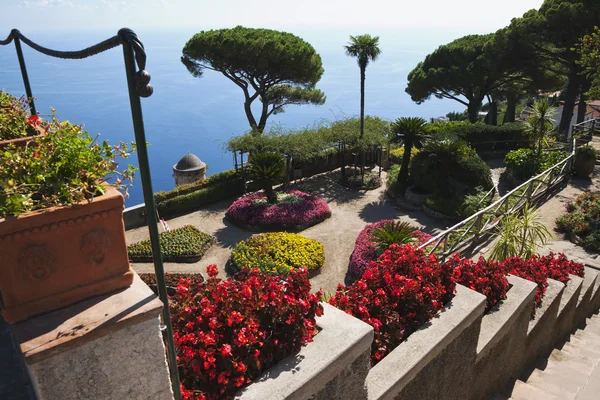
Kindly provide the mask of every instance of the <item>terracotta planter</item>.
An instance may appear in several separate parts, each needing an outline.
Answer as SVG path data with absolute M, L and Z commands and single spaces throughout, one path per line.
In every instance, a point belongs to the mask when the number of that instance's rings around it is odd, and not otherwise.
M 1 150 L 9 146 L 7 145 L 13 144 L 18 147 L 24 146 L 28 143 L 38 138 L 44 137 L 47 133 L 45 130 L 39 127 L 33 127 L 38 133 L 38 134 L 10 140 L 0 140 L 0 150 Z
M 26 319 L 34 315 L 60 308 L 87 298 L 117 290 L 131 285 L 134 274 L 129 264 L 122 216 L 124 203 L 122 195 L 112 187 L 107 187 L 107 193 L 96 198 L 91 202 L 85 202 L 65 207 L 56 207 L 27 213 L 17 217 L 0 218 L 0 255 L 2 262 L 0 269 L 0 308 L 6 321 L 12 323 Z
M 586 155 L 576 155 L 574 165 L 575 172 L 578 177 L 585 178 L 589 178 L 593 171 L 595 167 L 596 160 L 595 157 L 590 157 Z

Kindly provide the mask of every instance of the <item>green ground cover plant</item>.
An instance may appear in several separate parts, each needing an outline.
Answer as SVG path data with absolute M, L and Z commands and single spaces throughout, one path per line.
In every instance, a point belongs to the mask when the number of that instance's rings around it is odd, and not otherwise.
M 201 259 L 214 240 L 213 236 L 203 232 L 191 225 L 185 225 L 183 227 L 160 233 L 159 238 L 163 260 L 167 262 L 196 262 Z M 152 253 L 150 239 L 146 239 L 128 246 L 128 251 L 129 257 L 132 262 L 147 262 L 152 261 Z

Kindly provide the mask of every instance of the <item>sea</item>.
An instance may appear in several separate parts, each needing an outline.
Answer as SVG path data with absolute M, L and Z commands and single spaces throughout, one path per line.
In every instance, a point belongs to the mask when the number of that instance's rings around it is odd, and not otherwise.
M 243 110 L 243 95 L 239 87 L 218 72 L 207 70 L 201 78 L 194 78 L 180 61 L 181 51 L 187 40 L 201 29 L 185 29 L 136 31 L 148 52 L 146 69 L 150 74 L 154 93 L 150 98 L 141 99 L 149 153 L 153 191 L 168 190 L 175 186 L 171 167 L 188 152 L 195 154 L 208 165 L 208 176 L 233 167 L 233 155 L 224 149 L 227 139 L 248 132 L 249 126 Z M 427 119 L 465 108 L 453 100 L 433 98 L 418 106 L 405 92 L 408 73 L 435 48 L 465 34 L 466 32 L 442 30 L 416 30 L 388 29 L 384 31 L 343 28 L 327 28 L 286 29 L 312 44 L 322 58 L 324 73 L 317 87 L 324 91 L 328 99 L 323 106 L 289 106 L 284 113 L 270 116 L 269 125 L 277 124 L 287 129 L 299 128 L 359 115 L 360 91 L 359 70 L 356 60 L 345 55 L 344 47 L 350 35 L 368 33 L 380 36 L 381 57 L 367 66 L 366 78 L 365 113 L 391 120 L 404 116 L 419 116 Z M 134 141 L 133 129 L 121 47 L 81 60 L 66 60 L 49 57 L 22 45 L 37 110 L 43 116 L 48 117 L 54 107 L 59 118 L 83 125 L 90 134 L 113 143 Z M 38 30 L 31 33 L 21 30 L 24 35 L 43 46 L 58 50 L 80 50 L 110 37 L 117 33 L 112 30 L 68 31 L 50 31 Z M 13 44 L 0 47 L 0 87 L 18 97 L 25 93 L 15 49 Z M 144 202 L 138 173 L 125 206 L 131 206 Z M 138 166 L 135 152 L 130 158 L 121 162 Z

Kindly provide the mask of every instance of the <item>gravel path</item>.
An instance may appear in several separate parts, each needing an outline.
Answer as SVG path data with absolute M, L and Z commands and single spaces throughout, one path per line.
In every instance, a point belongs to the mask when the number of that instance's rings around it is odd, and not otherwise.
M 447 223 L 430 217 L 419 211 L 410 211 L 399 208 L 393 201 L 386 198 L 383 187 L 370 191 L 358 191 L 345 188 L 338 183 L 339 171 L 333 171 L 297 182 L 294 187 L 320 197 L 329 203 L 333 216 L 325 221 L 302 232 L 303 236 L 320 241 L 325 247 L 325 264 L 320 273 L 310 280 L 314 289 L 321 288 L 327 291 L 334 291 L 338 283 L 344 282 L 347 275 L 349 258 L 353 250 L 356 238 L 365 225 L 383 219 L 393 219 L 411 222 L 429 233 L 436 233 L 448 227 Z M 199 262 L 190 264 L 174 263 L 165 263 L 165 271 L 170 272 L 205 272 L 205 265 L 215 264 L 219 267 L 221 276 L 225 278 L 226 274 L 223 268 L 230 256 L 232 247 L 238 242 L 250 237 L 253 233 L 234 226 L 224 219 L 225 211 L 233 199 L 213 204 L 203 209 L 168 221 L 170 228 L 176 228 L 188 224 L 194 225 L 199 229 L 215 236 L 217 241 Z M 127 240 L 130 244 L 147 237 L 147 228 L 143 228 L 127 231 Z M 134 263 L 133 268 L 139 272 L 153 272 L 153 263 Z M 381 175 L 385 180 L 385 171 Z

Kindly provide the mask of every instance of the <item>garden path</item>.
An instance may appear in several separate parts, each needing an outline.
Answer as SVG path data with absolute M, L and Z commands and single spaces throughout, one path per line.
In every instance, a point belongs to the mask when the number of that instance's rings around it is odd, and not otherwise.
M 383 219 L 394 219 L 411 222 L 427 232 L 434 234 L 448 227 L 448 223 L 429 217 L 421 211 L 410 211 L 399 208 L 394 201 L 387 198 L 384 193 L 384 186 L 370 191 L 359 191 L 346 188 L 338 183 L 339 169 L 299 181 L 292 186 L 315 195 L 327 201 L 332 211 L 332 217 L 321 223 L 302 232 L 304 236 L 322 242 L 325 249 L 325 264 L 320 273 L 310 279 L 314 289 L 322 288 L 327 291 L 334 291 L 338 283 L 343 283 L 346 278 L 349 260 L 356 238 L 365 225 Z M 227 276 L 224 267 L 229 259 L 232 248 L 236 243 L 249 237 L 254 233 L 239 228 L 224 219 L 225 211 L 234 199 L 230 199 L 210 205 L 198 211 L 169 220 L 168 224 L 173 229 L 188 224 L 194 225 L 199 229 L 215 236 L 217 241 L 199 262 L 187 264 L 181 263 L 165 263 L 165 271 L 182 273 L 199 272 L 205 273 L 205 267 L 210 264 L 216 264 L 219 268 L 221 277 Z M 143 227 L 125 232 L 129 244 L 148 238 L 147 229 Z M 135 263 L 133 267 L 138 272 L 154 272 L 152 263 Z M 385 181 L 385 171 L 381 176 Z

